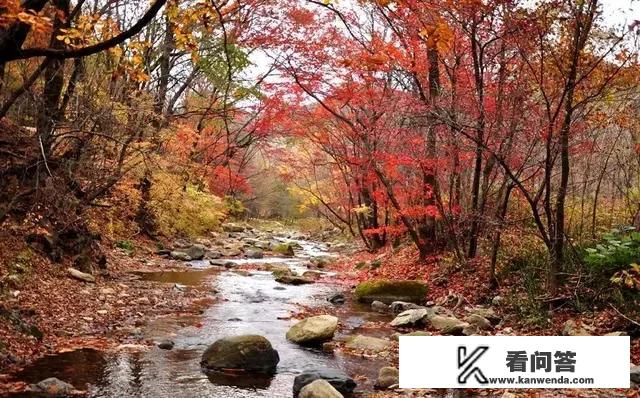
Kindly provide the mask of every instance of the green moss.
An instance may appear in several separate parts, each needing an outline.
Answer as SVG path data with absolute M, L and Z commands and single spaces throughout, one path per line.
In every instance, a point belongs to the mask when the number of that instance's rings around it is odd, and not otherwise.
M 361 269 L 365 267 L 366 266 L 366 262 L 362 261 L 361 261 L 355 264 L 355 266 L 356 269 Z
M 382 264 L 381 260 L 373 260 L 370 264 L 370 269 L 375 269 L 379 268 Z
M 293 256 L 295 255 L 293 247 L 291 244 L 283 243 L 275 246 L 273 249 L 274 252 L 287 256 Z
M 130 252 L 134 251 L 135 247 L 133 242 L 129 240 L 122 240 L 117 242 L 116 243 L 116 247 L 127 251 Z
M 388 304 L 394 301 L 407 301 L 417 303 L 424 302 L 428 289 L 427 285 L 419 281 L 405 280 L 394 281 L 388 280 L 373 280 L 361 283 L 357 286 L 354 293 L 357 300 L 363 302 L 381 301 Z

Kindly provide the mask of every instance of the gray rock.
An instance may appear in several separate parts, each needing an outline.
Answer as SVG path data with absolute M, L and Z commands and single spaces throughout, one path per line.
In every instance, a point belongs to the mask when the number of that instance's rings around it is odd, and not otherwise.
M 499 315 L 498 316 L 492 308 L 476 307 L 469 311 L 470 314 L 475 314 L 487 319 L 493 326 L 497 325 L 502 319 Z
M 389 305 L 386 304 L 380 301 L 373 301 L 371 304 L 371 308 L 375 311 L 381 313 L 388 313 L 390 310 Z
M 398 315 L 395 319 L 391 321 L 390 325 L 394 327 L 414 325 L 421 323 L 423 319 L 427 316 L 427 309 L 422 308 L 420 309 L 410 309 L 403 312 Z
M 160 349 L 169 350 L 173 349 L 173 348 L 175 344 L 173 341 L 169 340 L 164 340 L 159 343 L 158 346 Z
M 207 250 L 205 254 L 205 258 L 207 259 L 214 260 L 220 259 L 222 257 L 222 253 L 218 251 L 212 250 Z
M 204 368 L 212 370 L 230 369 L 241 370 L 252 372 L 269 373 L 270 374 L 275 372 L 279 359 L 278 353 L 267 339 L 258 335 L 243 335 L 241 336 L 229 337 L 220 339 L 215 342 L 206 349 L 202 356 L 201 364 Z
M 572 319 L 568 319 L 564 324 L 563 328 L 562 335 L 567 336 L 590 336 L 591 334 L 584 327 L 578 326 L 576 322 Z
M 183 250 L 191 259 L 192 260 L 200 260 L 204 258 L 205 252 L 205 248 L 203 245 L 199 244 L 195 244 Z
M 175 260 L 184 261 L 191 261 L 192 259 L 186 252 L 182 251 L 173 251 L 170 253 L 170 257 Z
M 245 251 L 245 257 L 252 259 L 260 259 L 264 257 L 264 254 L 262 250 L 255 248 L 251 249 L 249 249 Z
M 466 322 L 477 327 L 478 329 L 483 330 L 490 330 L 493 328 L 491 322 L 487 319 L 480 315 L 476 314 L 469 314 L 465 319 Z
M 384 367 L 379 370 L 377 381 L 376 380 L 375 387 L 379 389 L 387 389 L 394 385 L 399 384 L 399 371 L 394 367 Z
M 305 372 L 295 377 L 293 387 L 293 396 L 298 397 L 302 388 L 316 380 L 320 379 L 325 380 L 331 384 L 336 390 L 343 394 L 347 395 L 352 393 L 358 384 L 351 378 L 340 370 L 325 368 L 326 369 L 321 369 Z
M 86 282 L 95 283 L 95 278 L 93 275 L 79 271 L 79 270 L 71 267 L 67 269 L 68 274 L 72 277 L 78 280 L 84 281 Z
M 383 339 L 367 336 L 360 335 L 356 335 L 348 339 L 344 347 L 354 350 L 358 350 L 380 352 L 390 348 L 393 344 L 391 341 Z
M 321 315 L 304 319 L 292 326 L 286 334 L 286 338 L 294 343 L 303 344 L 320 343 L 332 339 L 337 328 L 338 322 L 338 318 L 330 315 Z
M 343 398 L 343 395 L 338 391 L 327 381 L 322 379 L 318 379 L 308 384 L 301 389 L 299 394 L 299 398 Z
M 436 315 L 429 318 L 429 321 L 434 329 L 439 330 L 443 334 L 450 334 L 457 335 L 461 334 L 463 330 L 469 324 L 454 317 L 451 317 L 439 315 Z
M 496 306 L 500 306 L 504 302 L 504 298 L 502 296 L 498 295 L 492 299 L 492 305 Z
M 478 335 L 480 331 L 479 327 L 476 325 L 469 324 L 462 329 L 462 334 L 466 336 L 469 336 Z
M 405 311 L 412 309 L 421 309 L 426 307 L 422 306 L 421 306 L 414 303 L 401 301 L 395 301 L 390 304 L 390 308 L 393 313 L 398 314 Z
M 640 384 L 640 366 L 632 366 L 630 369 L 630 381 L 636 384 Z
M 76 390 L 72 385 L 62 381 L 54 377 L 45 379 L 39 382 L 33 386 L 33 390 L 47 397 L 67 397 L 75 394 Z
M 328 297 L 327 300 L 328 301 L 333 304 L 336 305 L 340 305 L 345 303 L 345 296 L 341 293 L 335 293 Z

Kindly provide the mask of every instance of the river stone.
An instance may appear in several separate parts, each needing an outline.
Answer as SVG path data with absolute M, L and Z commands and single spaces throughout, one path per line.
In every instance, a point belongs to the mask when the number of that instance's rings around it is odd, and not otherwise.
M 291 257 L 293 257 L 295 254 L 293 245 L 289 243 L 276 243 L 271 245 L 272 251 L 273 251 L 284 256 Z
M 318 379 L 309 384 L 308 384 L 301 389 L 299 394 L 299 398 L 343 398 L 343 395 L 338 391 L 327 381 L 322 379 Z
M 211 260 L 216 260 L 221 258 L 222 257 L 222 253 L 218 251 L 212 250 L 207 250 L 205 254 L 205 258 Z
M 183 250 L 185 254 L 191 258 L 191 260 L 200 260 L 204 257 L 205 253 L 205 248 L 203 245 L 199 244 L 194 244 L 189 247 L 188 248 Z
M 494 309 L 491 308 L 477 307 L 469 311 L 470 314 L 475 314 L 487 319 L 491 324 L 495 326 L 496 325 L 502 320 L 500 316 L 495 313 Z
M 578 326 L 574 320 L 570 319 L 565 322 L 563 328 L 562 335 L 567 336 L 589 336 L 591 335 L 584 327 Z
M 170 253 L 170 257 L 175 260 L 184 261 L 191 261 L 192 259 L 186 252 L 182 251 L 173 251 L 171 252 Z
M 345 296 L 341 293 L 336 293 L 334 294 L 333 294 L 327 298 L 327 301 L 335 305 L 340 305 L 345 303 Z
M 230 223 L 226 223 L 221 225 L 224 232 L 238 233 L 243 232 L 245 231 L 245 227 L 236 224 Z
M 431 325 L 434 329 L 439 330 L 443 334 L 448 334 L 459 335 L 468 324 L 454 317 L 449 317 L 440 315 L 436 315 L 429 318 Z
M 371 304 L 371 306 L 372 310 L 373 310 L 380 313 L 385 313 L 389 312 L 389 306 L 386 304 L 380 301 L 373 301 Z
M 398 314 L 411 309 L 417 309 L 426 308 L 424 307 L 413 303 L 401 301 L 396 301 L 391 303 L 389 307 L 393 313 Z
M 224 338 L 218 340 L 208 347 L 202 355 L 201 364 L 205 369 L 214 370 L 232 369 L 266 373 L 274 373 L 279 360 L 279 356 L 277 351 L 273 349 L 271 343 L 264 337 L 257 335 L 243 335 Z
M 286 334 L 286 338 L 290 341 L 300 344 L 320 343 L 332 339 L 337 328 L 338 322 L 338 318 L 330 315 L 320 315 L 304 319 L 292 326 Z
M 481 330 L 490 330 L 493 328 L 491 322 L 487 319 L 480 315 L 476 314 L 469 314 L 465 319 L 466 322 L 476 327 Z
M 252 259 L 260 259 L 264 257 L 264 254 L 262 250 L 255 248 L 251 249 L 249 249 L 245 251 L 245 257 Z
M 375 387 L 379 389 L 387 389 L 392 386 L 399 384 L 399 372 L 397 368 L 393 367 L 384 367 L 379 370 L 377 381 L 376 380 Z
M 630 369 L 630 381 L 636 384 L 640 384 L 640 366 L 632 366 Z
M 357 385 L 355 381 L 340 370 L 325 368 L 326 369 L 321 369 L 305 372 L 295 377 L 293 387 L 293 396 L 298 397 L 300 392 L 303 387 L 319 379 L 325 380 L 331 384 L 334 388 L 342 394 L 348 395 L 353 392 Z
M 94 283 L 95 283 L 95 278 L 93 275 L 79 271 L 79 270 L 70 267 L 70 268 L 66 269 L 70 276 L 76 279 L 87 282 Z
M 402 301 L 419 303 L 424 302 L 428 288 L 426 284 L 417 281 L 407 280 L 394 281 L 390 280 L 371 280 L 359 284 L 356 288 L 354 293 L 357 300 L 361 302 L 370 303 L 374 301 L 380 301 L 386 304 L 389 304 L 395 301 Z
M 54 377 L 52 377 L 41 381 L 34 385 L 33 389 L 38 392 L 44 396 L 51 397 L 67 397 L 73 395 L 76 391 L 72 385 L 62 381 Z
M 314 281 L 308 278 L 292 275 L 283 275 L 282 276 L 278 276 L 275 280 L 280 283 L 294 285 L 298 285 L 309 284 L 314 283 Z
M 395 319 L 391 321 L 390 325 L 394 327 L 403 326 L 414 325 L 419 323 L 426 317 L 428 313 L 426 309 L 422 308 L 423 309 L 410 309 L 403 312 L 398 315 Z
M 388 340 L 367 336 L 360 335 L 356 335 L 348 339 L 345 345 L 345 347 L 350 349 L 357 350 L 375 351 L 376 352 L 384 351 L 392 346 L 392 342 Z
M 172 350 L 175 344 L 173 341 L 169 340 L 162 340 L 158 345 L 159 348 L 161 349 L 168 350 Z

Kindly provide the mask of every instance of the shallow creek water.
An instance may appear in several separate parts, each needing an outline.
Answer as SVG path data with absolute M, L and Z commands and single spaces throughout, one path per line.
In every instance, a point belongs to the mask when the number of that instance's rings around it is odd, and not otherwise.
M 174 350 L 166 351 L 155 347 L 139 352 L 104 353 L 88 349 L 73 351 L 43 358 L 25 369 L 18 377 L 22 380 L 32 383 L 48 377 L 57 377 L 87 391 L 90 397 L 222 397 L 226 398 L 277 397 L 292 397 L 293 378 L 302 371 L 325 367 L 341 369 L 351 376 L 362 375 L 367 377 L 366 381 L 359 381 L 359 390 L 370 390 L 380 367 L 387 365 L 387 360 L 336 353 L 327 355 L 319 349 L 302 347 L 286 341 L 285 334 L 294 321 L 288 318 L 303 305 L 330 305 L 325 298 L 343 288 L 325 283 L 297 286 L 283 285 L 275 281 L 272 273 L 264 271 L 251 271 L 248 277 L 229 271 L 213 272 L 207 261 L 192 262 L 193 270 L 177 272 L 157 272 L 141 275 L 146 280 L 191 286 L 203 291 L 215 289 L 221 299 L 209 307 L 197 318 L 202 327 L 180 326 L 189 323 L 177 316 L 153 320 L 146 326 L 145 337 L 156 340 L 170 339 L 175 342 Z M 267 378 L 240 376 L 207 376 L 202 372 L 199 362 L 202 353 L 209 344 L 222 337 L 241 334 L 259 334 L 265 336 L 278 351 L 281 358 L 275 376 Z M 340 322 L 345 326 L 336 338 L 356 333 L 378 337 L 391 334 L 390 330 L 360 329 L 368 321 L 388 321 L 391 317 L 371 312 L 368 307 L 359 306 L 348 301 L 340 311 Z M 230 259 L 234 264 L 276 263 L 288 265 L 297 274 L 304 272 L 310 257 L 330 255 L 324 245 L 307 241 L 295 241 L 302 247 L 294 258 Z

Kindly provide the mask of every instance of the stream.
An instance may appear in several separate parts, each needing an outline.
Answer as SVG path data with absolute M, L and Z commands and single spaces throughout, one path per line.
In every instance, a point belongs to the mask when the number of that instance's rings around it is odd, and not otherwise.
M 192 261 L 190 270 L 175 272 L 153 272 L 140 275 L 145 280 L 176 284 L 182 288 L 195 288 L 204 292 L 215 290 L 220 299 L 197 317 L 201 327 L 181 326 L 192 322 L 179 316 L 163 317 L 150 321 L 144 328 L 145 338 L 158 341 L 168 339 L 176 342 L 173 350 L 162 350 L 155 346 L 143 351 L 106 353 L 90 349 L 82 349 L 40 358 L 16 376 L 25 382 L 34 383 L 49 377 L 56 377 L 86 391 L 90 397 L 217 397 L 231 398 L 272 397 L 291 397 L 294 377 L 304 371 L 322 368 L 338 368 L 353 377 L 363 375 L 366 379 L 358 380 L 358 391 L 370 390 L 380 368 L 389 365 L 387 360 L 339 353 L 327 354 L 320 348 L 301 347 L 286 340 L 285 333 L 294 322 L 290 314 L 300 310 L 300 305 L 331 306 L 325 299 L 332 294 L 343 291 L 344 287 L 321 282 L 300 286 L 284 285 L 276 282 L 271 272 L 251 270 L 248 276 L 230 270 L 214 272 L 208 261 Z M 269 377 L 216 375 L 208 377 L 200 368 L 200 358 L 207 346 L 220 338 L 243 334 L 258 334 L 266 337 L 280 354 L 280 360 L 276 375 Z M 390 321 L 390 316 L 372 312 L 369 307 L 356 304 L 348 300 L 340 309 L 339 316 L 342 327 L 335 338 L 340 339 L 355 333 L 377 337 L 390 335 L 392 330 L 363 328 L 368 321 Z M 270 263 L 288 266 L 295 274 L 303 274 L 311 257 L 332 256 L 326 245 L 316 242 L 279 238 L 283 241 L 297 243 L 299 247 L 294 258 L 268 257 L 260 259 L 224 259 L 236 265 Z

